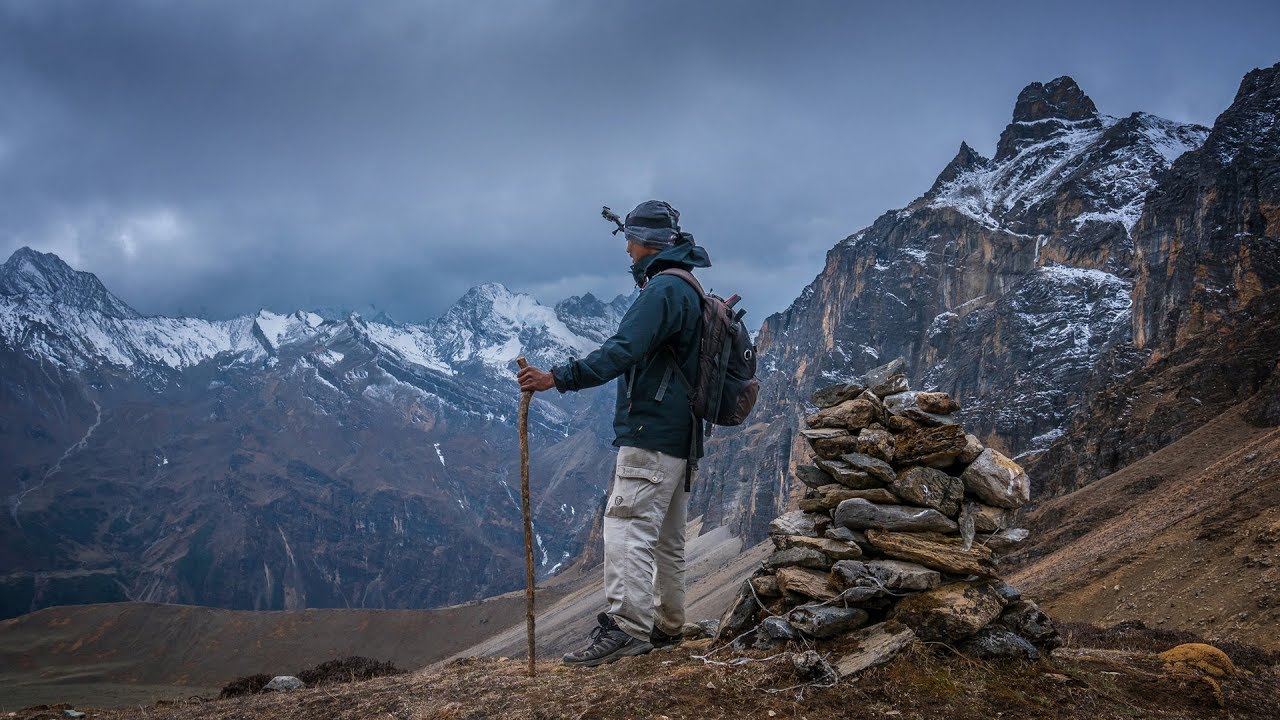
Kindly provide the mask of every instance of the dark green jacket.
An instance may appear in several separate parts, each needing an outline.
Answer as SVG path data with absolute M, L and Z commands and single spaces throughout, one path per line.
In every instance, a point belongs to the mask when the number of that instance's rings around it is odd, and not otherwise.
M 621 321 L 618 331 L 588 356 L 551 369 L 560 392 L 583 390 L 619 378 L 614 424 L 615 445 L 655 450 L 679 457 L 689 457 L 692 443 L 695 457 L 701 457 L 700 423 L 691 416 L 687 391 L 679 378 L 668 374 L 670 364 L 666 346 L 674 348 L 687 378 L 694 380 L 697 369 L 697 347 L 701 324 L 701 302 L 696 290 L 683 279 L 669 275 L 654 276 L 664 269 L 678 267 L 689 270 L 711 266 L 707 251 L 691 242 L 682 242 L 655 255 L 648 256 L 632 266 L 632 272 L 642 290 Z M 665 390 L 658 400 L 665 379 Z

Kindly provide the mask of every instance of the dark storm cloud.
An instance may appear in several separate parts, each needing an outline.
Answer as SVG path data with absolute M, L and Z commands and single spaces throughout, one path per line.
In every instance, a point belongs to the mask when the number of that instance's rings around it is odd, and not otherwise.
M 831 244 L 923 192 L 963 139 L 989 154 L 1022 85 L 1071 73 L 1105 113 L 1123 115 L 1137 109 L 1207 125 L 1229 102 L 1244 71 L 1273 63 L 1280 12 L 1270 3 L 1036 9 L 1026 3 L 921 5 L 899 10 L 863 3 L 524 2 L 93 2 L 8 2 L 0 10 L 0 255 L 24 245 L 57 252 L 75 266 L 98 273 L 112 289 L 144 312 L 227 315 L 256 310 L 373 303 L 404 319 L 433 317 L 471 285 L 495 280 L 550 301 L 589 290 L 605 296 L 628 289 L 624 251 L 597 213 L 602 203 L 622 212 L 650 196 L 670 200 L 715 259 L 710 285 L 747 294 L 756 318 L 783 308 L 817 272 Z

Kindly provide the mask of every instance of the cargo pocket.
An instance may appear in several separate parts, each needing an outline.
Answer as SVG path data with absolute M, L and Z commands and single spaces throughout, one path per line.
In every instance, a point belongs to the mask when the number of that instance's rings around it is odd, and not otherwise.
M 621 518 L 636 517 L 646 502 L 651 498 L 656 487 L 661 483 L 663 475 L 661 470 L 649 468 L 630 466 L 619 464 L 617 468 L 605 516 Z

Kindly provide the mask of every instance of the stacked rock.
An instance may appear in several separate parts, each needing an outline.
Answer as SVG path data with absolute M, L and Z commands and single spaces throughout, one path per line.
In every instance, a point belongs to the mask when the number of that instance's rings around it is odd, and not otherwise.
M 797 478 L 809 488 L 798 509 L 773 520 L 769 532 L 776 550 L 743 586 L 721 621 L 719 636 L 743 646 L 766 648 L 803 637 L 830 638 L 857 630 L 865 644 L 891 649 L 882 661 L 915 638 L 942 643 L 977 657 L 1033 657 L 1060 644 L 1052 623 L 1035 605 L 997 577 L 997 554 L 1025 540 L 1028 531 L 1016 527 L 1017 511 L 1029 500 L 1029 480 L 1019 465 L 965 431 L 952 416 L 960 407 L 947 393 L 911 391 L 904 373 L 902 358 L 867 373 L 860 382 L 822 387 L 811 398 L 818 411 L 807 417 L 804 433 L 813 451 L 813 462 L 797 467 Z

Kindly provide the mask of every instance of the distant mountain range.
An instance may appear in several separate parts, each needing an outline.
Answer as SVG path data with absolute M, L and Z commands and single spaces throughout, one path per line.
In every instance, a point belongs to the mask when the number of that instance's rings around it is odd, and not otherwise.
M 523 578 L 515 418 L 514 358 L 522 354 L 543 367 L 589 352 L 612 332 L 631 300 L 621 296 L 607 303 L 585 294 L 548 307 L 494 283 L 471 289 L 439 319 L 424 325 L 378 323 L 353 314 L 336 321 L 306 310 L 284 315 L 268 311 L 224 321 L 141 316 L 89 274 L 75 271 L 55 256 L 22 248 L 0 268 L 0 439 L 5 465 L 0 487 L 7 511 L 0 523 L 0 587 L 5 616 L 52 604 L 130 599 L 266 609 L 305 607 L 422 607 L 475 598 L 519 587 Z M 577 555 L 592 525 L 609 459 L 611 392 L 538 396 L 533 406 L 539 572 L 551 574 Z

